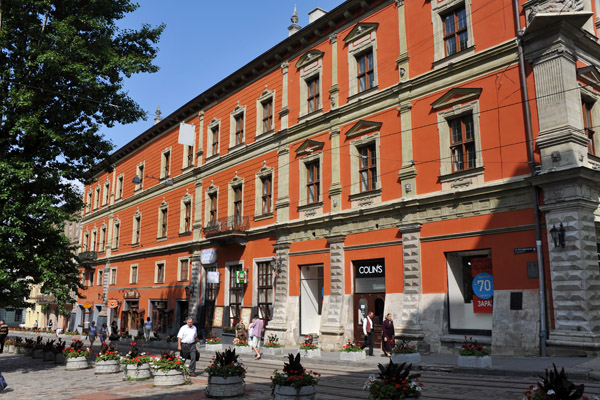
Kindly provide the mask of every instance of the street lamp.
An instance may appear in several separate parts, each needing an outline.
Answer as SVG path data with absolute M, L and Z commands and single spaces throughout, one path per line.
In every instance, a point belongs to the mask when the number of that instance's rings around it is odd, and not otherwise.
M 132 183 L 137 185 L 142 183 L 142 179 L 137 175 L 132 179 Z M 166 185 L 169 186 L 173 185 L 173 181 L 170 179 L 166 179 L 162 182 Z M 146 174 L 144 177 L 145 178 L 150 178 L 155 179 L 160 181 L 162 179 L 155 177 L 156 176 Z

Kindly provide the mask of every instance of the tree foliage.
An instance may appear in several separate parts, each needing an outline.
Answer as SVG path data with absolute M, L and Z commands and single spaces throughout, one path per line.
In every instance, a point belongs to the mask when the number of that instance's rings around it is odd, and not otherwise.
M 65 221 L 75 219 L 83 205 L 82 195 L 72 182 L 83 181 L 87 170 L 102 163 L 108 168 L 112 144 L 101 135 L 100 127 L 133 122 L 144 117 L 144 112 L 123 89 L 124 79 L 137 73 L 154 72 L 158 69 L 152 62 L 157 53 L 156 45 L 165 26 L 152 27 L 147 24 L 136 30 L 120 29 L 116 23 L 139 6 L 127 0 L 0 0 L 0 307 L 22 306 L 32 284 L 41 284 L 41 293 L 54 294 L 61 305 L 72 301 L 72 294 L 80 289 L 79 271 L 80 261 L 73 256 L 71 244 L 63 232 Z

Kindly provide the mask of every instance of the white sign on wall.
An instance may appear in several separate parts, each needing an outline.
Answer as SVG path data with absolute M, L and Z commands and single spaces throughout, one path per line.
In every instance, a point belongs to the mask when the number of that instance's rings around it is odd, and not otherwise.
M 201 251 L 201 256 L 200 256 L 202 264 L 206 265 L 215 263 L 217 260 L 217 252 L 215 248 L 208 248 L 210 249 L 205 249 Z
M 210 283 L 214 283 L 218 284 L 219 282 L 219 272 L 217 271 L 208 271 L 207 276 L 207 282 Z

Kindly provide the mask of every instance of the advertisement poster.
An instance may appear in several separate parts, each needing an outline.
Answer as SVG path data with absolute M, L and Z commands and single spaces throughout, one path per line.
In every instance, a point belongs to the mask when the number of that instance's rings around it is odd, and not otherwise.
M 473 313 L 492 313 L 493 305 L 493 298 L 494 292 L 492 262 L 491 258 L 474 258 L 470 260 L 471 262 L 471 269 L 473 280 L 472 284 L 473 294 Z

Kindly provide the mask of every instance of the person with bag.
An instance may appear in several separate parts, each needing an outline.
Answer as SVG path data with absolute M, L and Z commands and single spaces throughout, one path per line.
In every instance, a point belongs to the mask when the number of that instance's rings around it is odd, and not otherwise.
M 188 358 L 191 360 L 188 368 L 190 373 L 189 375 L 193 377 L 197 376 L 195 372 L 196 366 L 196 361 L 199 360 L 199 354 L 196 348 L 197 330 L 191 317 L 186 320 L 186 324 L 181 327 L 177 335 L 178 341 L 178 349 L 181 353 L 181 355 L 184 359 Z
M 118 333 L 118 329 L 116 321 L 111 322 L 111 333 L 109 337 L 110 342 L 110 346 L 116 348 L 118 344 L 119 335 Z
M 108 333 L 108 329 L 106 323 L 103 323 L 103 324 L 100 329 L 100 341 L 101 343 L 105 343 L 107 338 Z
M 262 336 L 264 324 L 257 314 L 256 314 L 253 321 L 250 325 L 249 332 L 251 332 L 251 340 L 250 344 L 252 348 L 256 354 L 255 359 L 257 360 L 261 359 L 260 350 L 260 341 Z
M 382 328 L 382 349 L 384 353 L 387 357 L 391 357 L 394 341 L 394 334 L 395 336 L 394 326 L 391 313 L 388 313 L 383 323 Z

